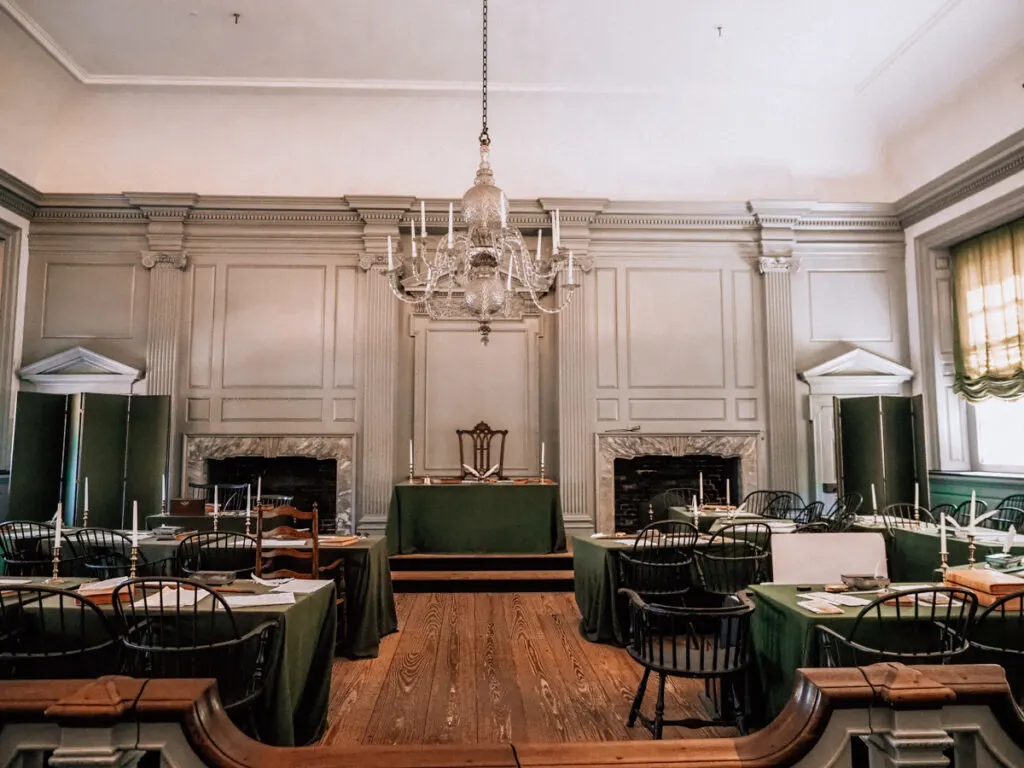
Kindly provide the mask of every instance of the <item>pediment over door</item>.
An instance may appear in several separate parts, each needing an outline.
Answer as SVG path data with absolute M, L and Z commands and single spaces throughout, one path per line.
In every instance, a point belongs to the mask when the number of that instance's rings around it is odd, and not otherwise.
M 143 371 L 82 347 L 77 346 L 25 366 L 17 372 L 24 390 L 60 394 L 83 392 L 118 394 L 131 394 L 135 383 L 143 377 Z
M 900 394 L 905 384 L 913 378 L 914 374 L 912 370 L 892 361 L 863 349 L 856 348 L 799 373 L 800 378 L 808 383 L 812 395 L 827 394 L 843 395 L 864 394 Z

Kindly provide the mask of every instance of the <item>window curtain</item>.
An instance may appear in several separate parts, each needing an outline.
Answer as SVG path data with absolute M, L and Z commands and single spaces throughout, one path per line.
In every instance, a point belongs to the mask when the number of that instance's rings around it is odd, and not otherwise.
M 953 268 L 953 298 L 955 318 L 955 375 L 954 390 L 970 402 L 979 402 L 989 398 L 1014 399 L 1024 396 L 1024 217 L 970 239 L 952 248 Z

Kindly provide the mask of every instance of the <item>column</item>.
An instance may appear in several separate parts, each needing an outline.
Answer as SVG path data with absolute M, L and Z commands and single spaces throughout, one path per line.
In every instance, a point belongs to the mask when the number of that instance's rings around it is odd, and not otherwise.
M 795 368 L 793 344 L 790 271 L 793 263 L 791 258 L 763 257 L 759 258 L 759 270 L 764 277 L 765 297 L 768 385 L 767 389 L 768 407 L 768 435 L 770 487 L 777 490 L 796 490 L 798 482 L 797 463 L 797 405 L 795 389 Z
M 390 201 L 384 198 L 367 201 L 374 208 L 365 208 L 348 198 L 359 211 L 364 221 L 364 251 L 359 265 L 365 272 L 364 304 L 362 309 L 364 346 L 361 403 L 360 469 L 354 519 L 361 532 L 383 533 L 395 477 L 395 427 L 399 317 L 400 303 L 392 294 L 387 277 L 387 237 L 391 234 L 397 247 L 400 219 L 411 204 L 411 199 Z

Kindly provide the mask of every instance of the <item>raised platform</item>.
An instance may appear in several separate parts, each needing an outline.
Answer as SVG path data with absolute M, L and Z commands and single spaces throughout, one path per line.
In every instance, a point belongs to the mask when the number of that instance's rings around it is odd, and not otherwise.
M 574 585 L 573 559 L 569 552 L 539 555 L 497 554 L 424 554 L 394 555 L 389 560 L 395 592 L 513 592 L 524 591 L 547 592 L 572 592 Z

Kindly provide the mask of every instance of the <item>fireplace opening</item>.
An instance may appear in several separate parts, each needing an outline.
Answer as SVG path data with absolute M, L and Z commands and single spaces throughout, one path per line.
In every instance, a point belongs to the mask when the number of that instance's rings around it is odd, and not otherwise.
M 740 457 L 725 457 L 704 454 L 681 456 L 646 455 L 633 458 L 614 458 L 614 515 L 615 531 L 633 533 L 650 522 L 649 505 L 654 496 L 669 489 L 686 488 L 696 494 L 702 474 L 704 504 L 724 504 L 726 500 L 726 481 L 729 480 L 730 500 L 735 506 L 742 498 L 743 490 L 740 483 Z
M 206 459 L 207 484 L 251 484 L 254 504 L 258 478 L 262 478 L 262 494 L 267 495 L 293 496 L 291 504 L 300 510 L 309 511 L 316 502 L 319 515 L 319 528 L 321 533 L 334 533 L 336 526 L 336 498 L 337 464 L 333 459 L 323 460 L 305 457 L 280 457 L 272 458 L 241 456 L 222 459 Z M 245 504 L 245 490 L 233 506 L 244 509 Z M 212 497 L 206 500 L 212 503 Z

